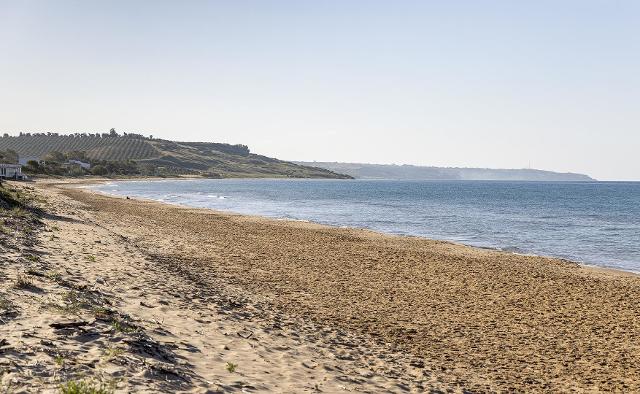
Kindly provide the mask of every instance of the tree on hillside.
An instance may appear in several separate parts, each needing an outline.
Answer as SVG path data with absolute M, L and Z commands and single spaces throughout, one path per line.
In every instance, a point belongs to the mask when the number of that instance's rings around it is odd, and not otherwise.
M 11 164 L 19 163 L 18 162 L 18 153 L 12 150 L 7 150 L 5 151 L 0 151 L 0 163 Z
M 46 162 L 62 163 L 66 161 L 66 158 L 64 154 L 60 152 L 56 151 L 53 151 L 46 154 L 43 159 Z
M 93 175 L 102 176 L 107 175 L 108 173 L 108 169 L 101 165 L 96 165 L 90 170 Z
M 35 160 L 29 160 L 24 168 L 25 172 L 34 173 L 38 173 L 42 172 L 42 169 L 39 162 Z
M 111 128 L 109 133 L 111 137 L 117 137 L 119 136 L 115 129 L 116 128 Z
M 76 160 L 85 162 L 89 162 L 89 158 L 86 156 L 86 152 L 84 151 L 76 151 L 78 150 L 67 152 L 64 154 L 67 160 Z

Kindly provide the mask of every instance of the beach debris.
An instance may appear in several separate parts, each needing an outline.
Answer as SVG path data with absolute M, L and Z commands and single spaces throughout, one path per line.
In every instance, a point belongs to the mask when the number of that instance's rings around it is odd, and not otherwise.
M 423 360 L 417 359 L 415 359 L 410 362 L 411 367 L 412 366 L 418 368 L 424 368 L 425 366 L 425 364 Z
M 40 342 L 43 346 L 52 347 L 56 347 L 55 343 L 52 342 L 52 341 L 44 339 L 41 339 Z
M 94 311 L 94 317 L 96 321 L 111 322 L 113 319 L 113 315 L 115 314 L 113 311 L 106 308 L 95 308 Z
M 124 340 L 124 343 L 128 344 L 133 351 L 143 356 L 150 357 L 160 361 L 170 363 L 175 362 L 176 357 L 167 347 L 160 344 L 142 333 L 138 333 L 136 337 Z
M 45 278 L 47 277 L 46 274 L 43 273 L 37 270 L 33 269 L 30 269 L 26 271 L 26 274 L 33 276 L 35 276 Z
M 307 362 L 303 361 L 301 364 L 306 368 L 311 369 L 315 369 L 318 365 L 318 364 L 311 361 L 312 362 Z
M 192 353 L 201 353 L 200 349 L 193 345 L 183 341 L 183 342 L 180 343 L 184 346 L 183 349 L 184 350 L 185 350 Z
M 55 329 L 62 329 L 79 327 L 88 325 L 90 323 L 86 321 L 64 321 L 62 322 L 55 322 L 50 324 L 49 326 Z
M 245 329 L 241 330 L 243 331 L 238 331 L 237 334 L 240 337 L 245 339 L 249 339 L 253 334 L 253 332 Z
M 171 364 L 163 362 L 152 361 L 152 362 L 145 361 L 145 365 L 147 366 L 147 369 L 151 376 L 163 376 L 166 380 L 172 379 L 176 379 L 181 380 L 184 382 L 190 382 L 191 378 L 188 373 L 183 371 L 177 367 Z

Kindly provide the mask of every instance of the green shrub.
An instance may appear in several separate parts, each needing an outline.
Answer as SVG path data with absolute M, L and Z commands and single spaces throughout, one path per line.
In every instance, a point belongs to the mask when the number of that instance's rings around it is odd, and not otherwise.
M 94 175 L 100 176 L 104 176 L 108 174 L 108 171 L 104 166 L 100 165 L 96 165 L 91 169 L 91 173 Z
M 98 383 L 90 381 L 86 381 L 70 381 L 60 386 L 60 392 L 63 394 L 108 394 L 113 393 L 113 389 L 107 385 L 103 383 Z
M 227 362 L 225 366 L 228 372 L 233 373 L 235 372 L 238 365 L 231 362 Z

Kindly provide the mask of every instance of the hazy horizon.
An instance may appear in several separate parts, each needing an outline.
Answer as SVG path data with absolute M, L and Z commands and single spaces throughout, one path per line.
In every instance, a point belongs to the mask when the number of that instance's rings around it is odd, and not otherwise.
M 600 180 L 640 180 L 640 113 L 636 108 L 640 98 L 640 2 L 581 1 L 518 3 L 496 1 L 418 2 L 304 2 L 282 1 L 248 2 L 88 1 L 0 1 L 0 87 L 0 132 L 107 132 L 111 128 L 169 139 L 247 144 L 253 152 L 285 160 L 417 165 L 422 166 L 535 169 L 586 174 Z
M 470 169 L 479 169 L 502 170 L 526 170 L 543 171 L 560 172 L 556 171 L 542 168 L 524 167 L 517 168 L 513 167 L 509 168 L 489 167 L 467 167 L 445 166 L 437 166 L 425 165 L 406 163 L 385 163 L 351 162 L 339 162 L 319 160 L 306 161 L 304 160 L 291 160 L 297 162 L 302 162 L 311 163 L 315 162 L 322 163 L 330 163 L 351 164 L 374 165 L 404 166 L 425 167 L 449 168 Z M 563 173 L 576 173 L 574 172 L 568 171 Z M 590 174 L 582 173 L 584 175 L 588 175 Z

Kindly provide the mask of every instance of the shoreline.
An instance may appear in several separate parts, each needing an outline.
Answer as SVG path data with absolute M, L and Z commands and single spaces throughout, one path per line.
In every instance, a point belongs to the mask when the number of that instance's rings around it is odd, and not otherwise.
M 128 198 L 143 201 L 154 202 L 189 209 L 199 209 L 208 210 L 216 213 L 236 215 L 268 219 L 289 222 L 299 222 L 310 223 L 331 228 L 341 229 L 343 228 L 366 231 L 370 231 L 381 235 L 395 237 L 406 237 L 422 239 L 432 241 L 445 242 L 460 246 L 511 254 L 519 256 L 539 257 L 547 259 L 552 259 L 578 265 L 583 268 L 599 271 L 617 273 L 627 275 L 640 276 L 640 271 L 627 270 L 617 267 L 612 267 L 572 260 L 564 257 L 549 255 L 530 253 L 521 253 L 502 249 L 501 247 L 481 246 L 446 239 L 430 238 L 425 236 L 406 234 L 400 234 L 389 232 L 385 232 L 368 228 L 332 225 L 311 220 L 284 218 L 279 218 L 255 214 L 251 214 L 241 213 L 233 211 L 219 210 L 211 208 L 197 207 L 179 203 L 173 203 L 150 198 L 133 197 Z M 129 197 L 97 190 L 91 189 L 92 185 L 98 185 L 111 183 L 111 180 L 89 180 L 86 182 L 79 182 L 78 184 L 85 184 L 88 186 L 81 189 L 115 198 L 124 198 Z M 121 182 L 142 181 L 147 182 L 162 181 L 162 179 L 149 178 L 147 179 L 115 180 L 112 182 Z M 194 180 L 182 178 L 172 178 L 168 180 Z M 245 178 L 248 179 L 258 179 L 256 178 Z
M 5 184 L 2 192 L 19 192 L 26 201 L 37 201 L 41 209 L 34 217 L 17 212 L 1 212 L 12 226 L 20 219 L 14 235 L 2 228 L 0 248 L 5 270 L 0 285 L 0 349 L 3 369 L 0 386 L 16 392 L 59 392 L 64 387 L 85 387 L 100 392 L 308 392 L 325 391 L 388 392 L 405 391 L 422 392 L 426 378 L 420 374 L 408 374 L 409 362 L 406 355 L 398 354 L 371 340 L 336 328 L 320 326 L 270 308 L 260 296 L 250 294 L 225 281 L 203 282 L 176 256 L 153 252 L 125 234 L 138 226 L 120 225 L 108 216 L 64 195 L 64 189 L 43 185 Z M 372 359 L 365 353 L 391 358 L 379 372 L 363 368 L 361 362 Z M 432 381 L 427 386 L 448 389 L 450 384 Z M 156 244 L 168 241 L 153 235 L 151 240 Z M 319 332 L 336 340 L 323 340 Z M 353 353 L 352 361 L 344 358 Z
M 475 392 L 624 391 L 640 390 L 640 366 L 633 361 L 640 357 L 640 350 L 626 333 L 640 331 L 640 305 L 632 301 L 640 297 L 640 279 L 635 275 L 588 268 L 556 259 L 518 255 L 414 237 L 388 235 L 376 232 L 234 214 L 105 195 L 66 184 L 62 185 L 36 185 L 58 212 L 48 221 L 56 231 L 41 238 L 48 261 L 78 278 L 89 277 L 94 285 L 121 299 L 110 302 L 124 311 L 160 345 L 167 346 L 177 342 L 190 344 L 175 351 L 188 363 L 174 365 L 203 385 L 216 381 L 220 387 L 230 387 L 238 375 L 224 371 L 224 362 L 238 364 L 246 385 L 265 391 L 303 391 L 309 388 L 335 392 L 345 385 L 352 391 L 378 392 L 471 391 Z M 50 319 L 48 313 L 34 312 L 34 319 Z M 136 377 L 126 375 L 130 384 L 139 385 Z

